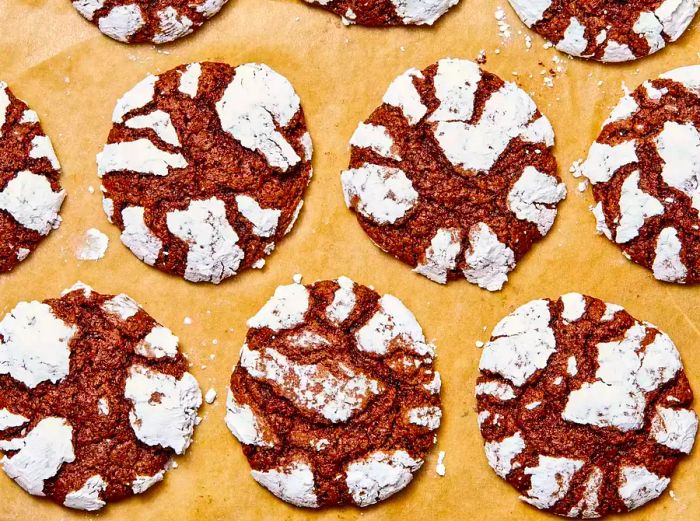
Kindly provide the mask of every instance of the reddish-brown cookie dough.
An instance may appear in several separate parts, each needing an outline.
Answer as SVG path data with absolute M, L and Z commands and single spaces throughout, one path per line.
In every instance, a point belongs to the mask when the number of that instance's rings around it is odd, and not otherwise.
M 219 11 L 228 0 L 71 0 L 74 7 L 81 15 L 99 27 L 102 33 L 118 41 L 126 43 L 151 43 L 160 44 L 169 42 L 185 36 L 196 30 Z
M 22 101 L 15 97 L 5 83 L 0 80 L 0 274 L 11 270 L 31 253 L 48 233 L 60 225 L 61 219 L 58 213 L 65 196 L 59 184 L 60 166 L 50 140 L 43 132 L 37 114 Z
M 232 378 L 227 404 L 226 423 L 240 442 L 251 466 L 253 478 L 280 498 L 297 506 L 318 507 L 347 504 L 367 506 L 383 500 L 406 486 L 434 443 L 441 418 L 440 377 L 433 367 L 434 347 L 426 342 L 420 327 L 411 313 L 400 301 L 391 295 L 380 296 L 374 291 L 341 276 L 337 281 L 324 281 L 305 286 L 298 283 L 278 287 L 272 299 L 248 322 L 249 330 Z
M 571 292 L 555 301 L 545 299 L 532 301 L 517 309 L 496 326 L 482 354 L 476 389 L 479 424 L 489 465 L 522 494 L 521 499 L 538 508 L 567 517 L 592 518 L 633 510 L 658 497 L 668 486 L 672 472 L 679 460 L 691 451 L 697 430 L 697 416 L 690 408 L 693 397 L 678 351 L 670 338 L 651 324 L 637 321 L 619 306 Z
M 356 24 L 368 26 L 431 25 L 452 7 L 457 4 L 460 0 L 303 0 L 308 3 L 322 8 L 341 16 L 345 24 Z
M 6 454 L 1 463 L 4 471 L 30 494 L 47 497 L 68 507 L 86 510 L 97 510 L 106 504 L 144 491 L 162 479 L 174 455 L 183 453 L 190 443 L 201 398 L 197 382 L 187 370 L 188 362 L 178 351 L 177 338 L 166 328 L 161 326 L 126 295 L 111 296 L 98 294 L 86 286 L 78 284 L 60 298 L 39 302 L 21 302 L 0 321 L 0 450 Z
M 206 281 L 216 283 L 249 267 L 261 268 L 276 244 L 291 230 L 303 203 L 302 196 L 311 177 L 312 147 L 298 96 L 286 79 L 265 65 L 251 63 L 233 67 L 226 64 L 206 62 L 184 65 L 157 76 L 149 76 L 134 87 L 117 102 L 108 143 L 97 157 L 98 173 L 103 180 L 104 209 L 111 221 L 122 230 L 121 240 L 135 255 L 146 263 L 194 282 Z
M 638 59 L 658 51 L 681 36 L 689 25 L 698 9 L 698 2 L 694 0 L 634 0 L 630 1 L 610 0 L 509 0 L 510 4 L 525 24 L 554 44 L 556 48 L 571 55 L 606 62 L 622 62 Z
M 700 66 L 690 66 L 671 71 L 652 81 L 646 81 L 633 92 L 624 96 L 604 124 L 601 132 L 581 167 L 581 172 L 591 180 L 596 204 L 592 209 L 597 221 L 597 230 L 619 246 L 626 257 L 651 270 L 657 279 L 668 282 L 698 284 L 700 278 Z
M 410 69 L 393 81 L 383 98 L 383 103 L 365 122 L 360 124 L 351 139 L 350 167 L 341 177 L 346 204 L 356 212 L 360 224 L 376 245 L 432 280 L 441 283 L 462 277 L 491 291 L 499 290 L 507 280 L 507 275 L 538 239 L 547 234 L 555 220 L 557 203 L 565 197 L 566 191 L 557 174 L 556 161 L 550 150 L 554 142 L 553 130 L 547 118 L 541 114 L 530 97 L 513 83 L 504 81 L 467 60 L 443 59 L 421 71 Z

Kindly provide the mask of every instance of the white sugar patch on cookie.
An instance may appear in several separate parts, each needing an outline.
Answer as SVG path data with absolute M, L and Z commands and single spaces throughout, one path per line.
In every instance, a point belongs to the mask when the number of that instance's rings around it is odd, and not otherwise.
M 266 435 L 266 431 L 262 428 L 263 420 L 257 416 L 251 407 L 247 404 L 239 404 L 229 388 L 227 396 L 227 410 L 225 418 L 226 425 L 239 442 L 246 445 L 252 445 L 264 447 L 273 447 L 275 442 Z
M 530 27 L 541 20 L 542 20 L 544 13 L 550 6 L 552 4 L 552 0 L 509 0 L 509 2 L 518 15 L 527 26 Z
M 393 80 L 383 97 L 383 103 L 399 108 L 411 125 L 415 125 L 423 118 L 427 111 L 427 107 L 423 104 L 420 96 L 413 82 L 413 78 L 423 79 L 423 73 L 413 68 L 408 70 Z
M 546 366 L 550 357 L 557 349 L 554 333 L 549 324 L 551 318 L 548 300 L 534 300 L 520 307 L 499 322 L 494 329 L 493 334 L 495 338 L 486 344 L 480 362 L 480 370 L 496 373 L 509 380 L 516 386 L 522 386 L 537 370 L 542 369 Z
M 281 212 L 279 209 L 263 209 L 256 200 L 246 195 L 237 195 L 235 198 L 239 211 L 253 226 L 253 233 L 261 237 L 270 237 L 275 234 Z
M 19 414 L 15 414 L 11 412 L 6 408 L 2 408 L 0 411 L 0 431 L 3 431 L 12 428 L 21 426 L 30 421 L 29 419 Z
M 700 134 L 692 122 L 681 124 L 671 121 L 666 121 L 663 129 L 655 139 L 657 151 L 664 162 L 661 174 L 666 184 L 683 192 L 691 199 L 693 207 L 700 211 Z
M 524 473 L 530 476 L 530 488 L 525 496 L 521 496 L 520 499 L 541 509 L 548 509 L 568 493 L 574 474 L 581 469 L 584 463 L 583 461 L 566 458 L 561 458 L 539 455 L 537 467 L 528 467 L 524 469 Z
M 17 173 L 15 177 L 10 180 L 0 192 L 0 209 L 9 213 L 21 226 L 45 235 L 60 225 L 61 219 L 58 213 L 65 197 L 65 191 L 54 192 L 49 181 L 46 177 L 25 170 Z
M 694 411 L 683 409 L 673 409 L 657 406 L 655 415 L 652 420 L 650 433 L 656 442 L 669 448 L 678 451 L 688 454 L 691 452 L 698 429 L 698 418 Z
M 70 463 L 75 460 L 75 456 L 72 439 L 73 429 L 65 419 L 56 417 L 48 417 L 41 420 L 25 437 L 0 442 L 0 450 L 7 451 L 19 451 L 11 457 L 6 456 L 0 461 L 6 474 L 31 495 L 41 496 L 45 495 L 43 491 L 46 480 L 53 478 L 57 474 L 64 463 Z
M 134 255 L 148 265 L 154 265 L 159 256 L 162 246 L 162 242 L 150 229 L 146 224 L 144 218 L 144 208 L 139 206 L 131 206 L 123 209 L 121 213 L 123 225 L 123 230 L 120 237 L 122 243 L 128 247 Z
M 89 228 L 82 237 L 82 242 L 76 250 L 76 258 L 79 260 L 98 260 L 103 258 L 109 243 L 109 237 L 96 228 Z
M 642 466 L 626 466 L 621 469 L 621 484 L 618 489 L 618 493 L 627 508 L 631 510 L 635 509 L 660 496 L 667 487 L 670 482 L 670 478 L 658 476 Z
M 180 380 L 172 376 L 157 372 L 140 365 L 134 365 L 129 368 L 129 374 L 125 386 L 125 398 L 133 403 L 128 418 L 137 438 L 147 445 L 173 449 L 178 454 L 183 454 L 186 448 L 190 445 L 198 409 L 202 402 L 201 392 L 195 378 L 189 373 L 184 373 Z
M 180 142 L 175 127 L 173 126 L 170 114 L 161 110 L 154 110 L 154 111 L 144 115 L 135 116 L 125 121 L 125 125 L 130 128 L 137 129 L 152 129 L 158 137 L 164 142 L 180 148 Z
M 138 304 L 131 298 L 127 295 L 122 293 L 106 301 L 102 305 L 102 309 L 106 312 L 116 316 L 123 320 L 127 320 L 137 314 L 140 308 Z
M 584 296 L 578 293 L 569 293 L 559 297 L 563 305 L 563 309 L 561 315 L 562 319 L 568 323 L 576 322 L 578 320 L 586 313 L 586 300 Z
M 380 394 L 383 390 L 383 385 L 359 371 L 344 364 L 337 364 L 337 368 L 324 364 L 299 364 L 271 348 L 266 348 L 262 351 L 251 351 L 245 344 L 241 351 L 240 365 L 254 378 L 274 384 L 282 395 L 300 407 L 319 414 L 334 423 L 346 422 L 359 411 L 363 410 L 372 396 Z
M 427 390 L 431 394 L 435 395 L 440 393 L 442 384 L 440 372 L 435 371 L 435 372 L 431 381 L 425 384 L 423 384 L 423 388 Z
M 663 26 L 664 33 L 669 37 L 670 41 L 675 41 L 681 36 L 691 23 L 698 9 L 699 3 L 695 0 L 664 0 L 654 13 Z
M 567 514 L 568 517 L 580 517 L 586 519 L 600 517 L 597 512 L 599 501 L 599 493 L 604 477 L 602 471 L 597 467 L 593 467 L 589 474 L 588 478 L 586 482 L 582 498 Z
M 638 236 L 640 230 L 644 225 L 648 218 L 664 214 L 664 208 L 663 204 L 653 197 L 649 195 L 640 188 L 640 172 L 635 170 L 625 180 L 622 185 L 619 202 L 620 218 L 616 229 L 615 240 L 618 244 L 623 244 L 628 242 Z
M 502 401 L 507 401 L 515 398 L 516 396 L 512 387 L 507 383 L 495 381 L 489 381 L 477 384 L 475 392 L 476 396 L 483 395 L 487 395 L 495 397 Z
M 285 329 L 290 329 L 295 327 L 303 322 L 307 311 L 309 307 L 309 292 L 302 284 L 294 284 L 277 287 L 273 296 L 256 314 L 247 321 L 248 328 L 262 328 L 266 327 L 276 332 Z
M 387 354 L 393 347 L 404 346 L 420 355 L 434 356 L 434 347 L 426 342 L 421 328 L 412 312 L 397 298 L 391 295 L 383 295 L 379 301 L 379 308 L 366 324 L 355 333 L 357 348 L 361 351 L 382 355 Z
M 97 405 L 98 413 L 102 416 L 108 416 L 110 412 L 109 402 L 108 402 L 106 398 L 100 398 L 97 403 Z
M 428 119 L 432 122 L 445 121 L 468 121 L 473 116 L 474 102 L 474 97 L 481 79 L 481 71 L 476 64 L 468 60 L 450 59 L 443 59 L 438 62 L 437 70 L 433 81 L 435 90 L 435 95 L 440 103 Z
M 588 40 L 585 36 L 585 28 L 576 17 L 570 17 L 569 24 L 564 32 L 563 37 L 560 41 L 556 43 L 556 48 L 561 51 L 572 55 L 582 57 L 588 46 Z
M 69 325 L 55 315 L 51 307 L 42 302 L 19 302 L 0 322 L 0 374 L 5 374 L 33 389 L 43 382 L 57 383 L 69 375 L 70 349 L 69 343 L 78 330 L 76 326 Z
M 383 157 L 399 160 L 401 159 L 399 155 L 393 151 L 394 145 L 394 141 L 387 131 L 386 127 L 379 125 L 360 123 L 353 134 L 350 140 L 350 145 L 359 148 L 366 148 L 371 150 Z
M 215 105 L 223 129 L 230 134 L 245 147 L 263 154 L 270 166 L 286 171 L 300 162 L 300 158 L 281 133 L 276 130 L 276 126 L 285 127 L 300 109 L 300 100 L 289 81 L 266 65 L 251 63 L 236 67 L 233 79 L 226 88 L 222 97 Z
M 186 168 L 189 164 L 181 153 L 173 153 L 162 150 L 155 145 L 148 139 L 141 138 L 134 141 L 126 141 L 106 144 L 101 152 L 97 154 L 98 177 L 102 177 L 109 173 L 127 171 L 158 176 L 168 176 L 170 168 L 177 169 Z
M 484 106 L 480 119 L 474 124 L 463 121 L 439 121 L 434 128 L 434 135 L 448 160 L 453 164 L 467 170 L 474 170 L 478 172 L 488 172 L 495 164 L 512 139 L 532 133 L 529 128 L 530 122 L 537 109 L 533 100 L 514 83 L 506 82 L 499 90 L 491 94 Z M 535 139 L 546 139 L 543 134 Z
M 663 25 L 657 16 L 650 12 L 645 11 L 640 13 L 639 17 L 633 26 L 633 31 L 641 36 L 646 40 L 649 47 L 649 54 L 656 52 L 667 45 L 662 34 L 665 31 Z
M 180 81 L 178 86 L 178 90 L 183 93 L 186 94 L 192 98 L 196 97 L 202 70 L 200 63 L 195 62 L 187 65 L 184 71 L 181 72 Z
M 677 230 L 672 227 L 665 227 L 658 235 L 655 251 L 655 255 L 652 268 L 655 278 L 662 281 L 684 283 L 687 273 L 687 269 L 682 261 L 681 256 L 682 244 L 678 236 Z
M 598 368 L 596 372 L 596 381 L 583 383 L 580 387 L 570 393 L 562 415 L 564 420 L 576 423 L 615 428 L 624 433 L 643 427 L 646 404 L 646 393 L 654 391 L 661 385 L 671 380 L 681 368 L 680 356 L 669 337 L 658 331 L 653 340 L 642 350 L 642 344 L 648 333 L 648 327 L 637 322 L 626 331 L 622 340 L 597 344 L 598 356 Z
M 169 42 L 185 36 L 189 34 L 193 31 L 193 23 L 191 19 L 184 15 L 178 16 L 178 11 L 170 5 L 157 13 L 159 20 L 159 28 L 152 38 L 153 43 L 158 44 Z
M 466 267 L 463 271 L 465 278 L 470 282 L 490 291 L 499 291 L 508 279 L 507 275 L 515 266 L 515 259 L 514 252 L 506 245 L 499 240 L 497 236 L 486 223 L 481 222 L 472 226 L 469 232 L 469 245 L 465 252 Z
M 497 475 L 505 479 L 513 468 L 513 461 L 525 448 L 526 444 L 522 437 L 521 432 L 517 432 L 513 435 L 505 438 L 500 441 L 487 442 L 484 447 L 485 452 L 488 463 Z
M 424 257 L 414 270 L 416 272 L 435 282 L 446 284 L 448 273 L 456 267 L 457 257 L 461 249 L 461 235 L 460 230 L 456 229 L 440 228 L 433 237 L 429 246 L 425 251 Z
M 104 6 L 105 0 L 72 0 L 73 5 L 79 13 L 89 20 L 93 20 L 95 12 L 100 9 Z
M 609 116 L 603 124 L 603 128 L 608 124 L 624 120 L 628 118 L 638 111 L 639 106 L 634 98 L 630 94 L 625 88 L 626 94 L 622 97 Z
M 613 320 L 616 313 L 624 310 L 623 307 L 616 304 L 606 303 L 605 311 L 601 317 L 601 321 L 608 321 Z
M 612 240 L 612 232 L 608 226 L 606 220 L 602 202 L 598 202 L 595 206 L 590 207 L 590 209 L 593 214 L 596 221 L 596 232 L 605 236 L 610 240 Z
M 6 121 L 6 117 L 7 111 L 11 103 L 11 101 L 7 93 L 7 85 L 4 81 L 0 81 L 0 136 L 2 136 L 2 128 Z
M 348 208 L 354 208 L 365 217 L 379 224 L 393 224 L 402 218 L 415 206 L 419 196 L 411 181 L 401 169 L 366 163 L 361 167 L 344 171 L 341 175 L 345 203 Z
M 100 494 L 106 490 L 107 486 L 107 482 L 99 475 L 94 475 L 87 479 L 82 487 L 75 491 L 70 492 L 66 495 L 63 505 L 70 508 L 88 511 L 95 511 L 103 508 L 107 503 L 100 498 Z
M 146 491 L 159 482 L 163 480 L 165 472 L 165 470 L 162 470 L 151 476 L 140 475 L 135 478 L 131 485 L 132 490 L 134 494 L 140 494 Z
M 151 330 L 136 346 L 134 350 L 138 354 L 147 358 L 155 359 L 159 359 L 164 357 L 169 358 L 173 358 L 177 355 L 178 349 L 179 338 L 173 334 L 169 328 L 159 325 L 155 325 Z
M 390 0 L 394 5 L 397 14 L 402 20 L 404 24 L 426 25 L 431 25 L 439 18 L 446 13 L 448 9 L 456 4 L 460 0 Z
M 266 471 L 261 471 L 255 470 L 251 471 L 251 475 L 257 482 L 279 498 L 296 506 L 313 508 L 318 506 L 317 498 L 315 492 L 315 483 L 313 471 L 309 465 L 302 462 L 295 461 L 286 466 Z
M 608 182 L 613 176 L 619 168 L 638 161 L 636 150 L 636 143 L 633 139 L 632 141 L 626 141 L 614 146 L 596 142 L 591 147 L 587 159 L 581 166 L 582 171 L 592 184 Z
M 187 209 L 168 212 L 166 220 L 169 231 L 188 245 L 187 264 L 184 275 L 185 279 L 194 282 L 208 281 L 218 285 L 225 278 L 235 275 L 244 257 L 244 252 L 238 245 L 239 237 L 228 220 L 224 201 L 213 197 L 207 200 L 191 200 Z
M 223 6 L 228 0 L 203 0 L 195 6 L 195 10 L 199 13 L 201 13 L 205 18 L 209 18 L 218 13 Z
M 112 199 L 103 196 L 102 203 L 102 207 L 104 212 L 108 220 L 111 224 L 113 222 L 114 210 L 114 203 Z
M 29 152 L 29 158 L 38 159 L 44 158 L 48 160 L 54 170 L 60 169 L 60 165 L 52 144 L 50 139 L 44 135 L 35 135 L 31 142 L 31 148 Z
M 424 461 L 414 459 L 405 450 L 398 450 L 391 452 L 377 451 L 363 458 L 351 462 L 347 467 L 345 480 L 350 494 L 357 505 L 363 507 L 371 505 L 383 500 L 407 486 L 413 478 L 413 473 L 419 469 Z
M 38 123 L 39 119 L 38 114 L 33 110 L 29 109 L 25 109 L 22 115 L 20 120 L 20 124 L 25 124 Z
M 519 178 L 513 185 L 508 195 L 508 206 L 518 219 L 525 220 L 536 224 L 539 232 L 542 236 L 546 235 L 552 227 L 557 214 L 556 208 L 551 208 L 546 205 L 553 205 L 564 199 L 566 195 L 566 187 L 555 178 L 540 172 L 532 166 L 527 166 Z
M 668 79 L 681 84 L 687 89 L 697 95 L 700 95 L 700 66 L 694 65 L 693 66 L 689 66 L 678 68 L 660 75 L 660 79 Z
M 351 279 L 342 276 L 337 279 L 338 289 L 335 291 L 333 301 L 326 307 L 326 315 L 334 324 L 340 324 L 348 318 L 354 309 L 356 302 L 356 298 L 354 290 L 355 283 Z
M 602 57 L 600 61 L 611 63 L 617 63 L 635 60 L 637 58 L 627 44 L 621 44 L 613 40 L 608 40 Z
M 409 410 L 408 415 L 408 419 L 410 423 L 424 427 L 430 430 L 435 430 L 439 428 L 441 422 L 442 412 L 440 407 L 430 406 L 428 407 L 419 407 Z
M 113 111 L 112 120 L 115 123 L 122 123 L 125 115 L 134 110 L 144 107 L 153 101 L 155 90 L 155 83 L 159 80 L 158 76 L 153 75 L 149 75 L 139 82 L 122 96 L 117 102 Z
M 118 5 L 112 8 L 108 14 L 98 19 L 98 26 L 100 31 L 118 41 L 124 42 L 128 42 L 129 38 L 141 29 L 145 23 L 141 9 L 137 4 L 128 4 L 126 5 Z

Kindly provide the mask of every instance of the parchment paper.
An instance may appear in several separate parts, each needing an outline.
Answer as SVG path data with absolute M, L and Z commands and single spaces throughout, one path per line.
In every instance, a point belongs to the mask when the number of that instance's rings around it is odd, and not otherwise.
M 343 26 L 337 17 L 296 0 L 233 0 L 193 36 L 164 47 L 122 45 L 103 36 L 71 7 L 69 0 L 0 0 L 0 77 L 39 114 L 45 131 L 52 139 L 63 168 L 62 183 L 68 194 L 62 213 L 64 223 L 12 274 L 0 276 L 0 314 L 4 315 L 20 300 L 51 298 L 80 279 L 103 293 L 126 292 L 178 335 L 204 392 L 212 386 L 219 393 L 216 403 L 202 407 L 203 420 L 187 455 L 178 459 L 179 467 L 149 493 L 107 507 L 98 515 L 76 513 L 27 494 L 0 472 L 0 520 L 68 520 L 98 517 L 105 520 L 176 520 L 357 519 L 541 519 L 549 517 L 517 500 L 517 493 L 487 466 L 477 426 L 473 390 L 481 351 L 475 347 L 502 316 L 530 299 L 578 291 L 623 305 L 637 318 L 650 321 L 669 333 L 679 348 L 694 391 L 700 394 L 700 330 L 699 289 L 658 283 L 648 271 L 625 260 L 616 246 L 594 233 L 594 221 L 588 209 L 593 196 L 577 192 L 578 181 L 568 171 L 573 160 L 584 157 L 601 124 L 622 93 L 622 80 L 631 88 L 667 70 L 697 62 L 700 37 L 696 23 L 679 42 L 652 57 L 626 65 L 606 66 L 572 59 L 543 46 L 544 41 L 521 24 L 505 0 L 464 0 L 432 28 L 370 29 Z M 314 512 L 286 506 L 253 481 L 245 458 L 223 422 L 227 384 L 246 331 L 245 321 L 268 299 L 277 285 L 289 282 L 294 273 L 303 273 L 305 282 L 344 275 L 402 299 L 417 316 L 427 336 L 438 345 L 438 368 L 443 374 L 444 419 L 437 446 L 408 490 L 379 505 L 362 511 L 352 508 Z M 263 61 L 291 80 L 301 97 L 315 148 L 314 174 L 297 227 L 270 258 L 264 270 L 244 273 L 218 286 L 191 284 L 142 264 L 120 243 L 116 227 L 109 225 L 102 211 L 94 158 L 107 137 L 114 101 L 149 72 L 158 73 L 185 62 L 215 60 L 237 63 Z M 444 287 L 430 282 L 373 246 L 343 203 L 338 174 L 348 163 L 348 141 L 354 129 L 378 104 L 390 81 L 409 67 L 422 68 L 445 56 L 475 59 L 484 48 L 489 71 L 524 85 L 553 124 L 557 139 L 555 153 L 569 191 L 553 230 L 518 266 L 502 293 L 489 293 L 461 280 Z M 692 519 L 700 517 L 700 447 L 680 465 L 667 492 L 659 500 L 624 519 Z M 74 251 L 84 231 L 95 226 L 111 237 L 107 256 L 99 262 L 77 262 Z M 493 13 L 502 5 L 512 34 L 508 42 L 502 39 Z M 446 451 L 447 476 L 439 477 L 434 471 L 439 449 Z M 556 75 L 552 88 L 545 87 L 543 71 L 559 66 L 566 71 Z M 532 49 L 526 49 L 525 35 L 532 35 Z

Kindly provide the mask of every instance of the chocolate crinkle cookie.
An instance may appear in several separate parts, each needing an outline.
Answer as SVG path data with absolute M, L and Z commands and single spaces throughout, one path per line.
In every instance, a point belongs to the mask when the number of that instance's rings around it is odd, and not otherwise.
M 693 397 L 678 351 L 669 337 L 651 324 L 636 320 L 619 306 L 572 292 L 555 301 L 545 299 L 532 301 L 517 309 L 498 323 L 483 351 L 476 391 L 479 424 L 489 465 L 522 494 L 520 499 L 536 507 L 559 515 L 580 518 L 594 518 L 635 509 L 660 496 L 670 483 L 670 477 L 679 460 L 691 452 L 698 425 L 697 415 L 690 408 Z
M 308 3 L 322 8 L 341 16 L 345 24 L 357 24 L 367 26 L 431 25 L 451 8 L 457 4 L 460 0 L 303 0 Z
M 311 163 L 312 147 L 299 98 L 288 80 L 265 65 L 250 63 L 234 67 L 221 63 L 191 63 L 158 75 L 149 75 L 129 91 L 118 101 L 113 113 L 113 126 L 106 145 L 97 157 L 98 173 L 103 182 L 104 209 L 110 221 L 120 228 L 122 242 L 143 262 L 191 281 L 217 283 L 247 268 L 261 268 L 279 240 L 291 231 L 303 204 L 302 197 L 312 175 Z
M 13 95 L 6 83 L 0 81 L 0 273 L 9 272 L 29 255 L 47 235 L 61 224 L 59 213 L 65 194 L 59 183 L 60 166 L 51 142 L 42 130 L 37 113 Z
M 109 296 L 98 294 L 80 282 L 57 299 L 20 303 L 0 321 L 0 450 L 6 454 L 0 462 L 5 473 L 30 494 L 47 497 L 67 507 L 84 510 L 99 510 L 108 503 L 141 493 L 163 479 L 175 455 L 183 454 L 190 444 L 201 400 L 200 389 L 194 377 L 187 372 L 188 362 L 178 351 L 178 338 L 168 329 L 160 325 L 126 295 Z
M 126 43 L 147 43 L 162 44 L 184 37 L 196 30 L 219 11 L 228 0 L 72 0 L 72 4 L 82 16 L 96 25 L 102 33 L 118 41 Z
M 365 507 L 385 499 L 407 486 L 434 444 L 441 418 L 440 375 L 433 367 L 434 347 L 426 342 L 420 326 L 411 312 L 396 297 L 379 294 L 344 277 L 334 281 L 324 281 L 306 286 L 297 283 L 277 288 L 274 295 L 248 323 L 250 329 L 232 377 L 227 402 L 226 423 L 241 444 L 252 468 L 252 477 L 280 499 L 298 506 L 311 508 L 348 504 Z
M 461 277 L 490 291 L 500 290 L 508 279 L 507 275 L 535 242 L 547 234 L 554 223 L 557 203 L 565 197 L 566 189 L 556 173 L 556 161 L 551 152 L 555 136 L 548 119 L 540 113 L 531 97 L 517 86 L 481 69 L 473 61 L 444 59 L 422 71 L 410 69 L 393 81 L 384 95 L 383 102 L 364 123 L 360 124 L 351 138 L 350 168 L 342 173 L 341 179 L 346 204 L 356 212 L 359 223 L 375 244 L 398 259 L 414 267 L 414 271 L 438 283 Z
M 587 160 L 582 164 L 582 172 L 591 182 L 596 203 L 592 209 L 597 222 L 597 230 L 619 246 L 626 257 L 651 270 L 657 279 L 668 282 L 698 284 L 700 278 L 700 66 L 690 66 L 671 71 L 652 81 L 646 81 L 633 92 L 625 95 L 605 122 L 599 136 L 590 149 Z
M 641 58 L 656 52 L 680 38 L 692 21 L 700 5 L 700 0 L 632 0 L 628 1 L 614 0 L 509 0 L 510 4 L 524 23 L 553 44 L 559 50 L 574 56 L 606 62 L 624 62 Z

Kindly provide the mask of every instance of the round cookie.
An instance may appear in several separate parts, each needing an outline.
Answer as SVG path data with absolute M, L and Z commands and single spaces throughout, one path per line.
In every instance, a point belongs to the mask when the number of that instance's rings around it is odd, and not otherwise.
M 0 81 L 0 273 L 9 272 L 32 252 L 43 238 L 60 225 L 61 219 L 58 214 L 66 194 L 59 185 L 60 166 L 50 140 L 42 130 L 37 113 L 13 95 L 6 83 Z
M 431 25 L 452 7 L 457 4 L 460 0 L 303 0 L 308 3 L 322 8 L 341 16 L 346 24 L 357 24 L 367 26 L 386 26 Z
M 571 292 L 556 301 L 545 299 L 532 301 L 517 309 L 498 323 L 483 351 L 476 388 L 479 424 L 489 465 L 522 494 L 520 499 L 538 508 L 567 517 L 592 518 L 633 510 L 658 497 L 668 486 L 672 472 L 679 460 L 691 451 L 698 425 L 697 416 L 690 408 L 693 397 L 678 351 L 669 337 L 651 324 L 637 321 L 619 306 Z
M 341 179 L 346 205 L 355 211 L 362 227 L 378 247 L 413 267 L 415 271 L 438 283 L 462 277 L 492 292 L 501 289 L 508 278 L 508 274 L 536 241 L 548 233 L 557 215 L 556 204 L 566 196 L 566 188 L 557 175 L 556 161 L 550 150 L 554 142 L 553 130 L 547 118 L 540 113 L 532 99 L 514 83 L 506 82 L 466 60 L 444 59 L 422 71 L 410 69 L 393 81 L 383 98 L 383 104 L 358 126 L 351 139 L 350 168 L 342 173 Z
M 102 296 L 80 282 L 56 299 L 20 303 L 0 321 L 0 450 L 6 454 L 0 462 L 6 474 L 30 494 L 47 497 L 70 508 L 97 511 L 107 503 L 141 493 L 163 479 L 165 472 L 173 466 L 172 458 L 185 452 L 190 443 L 202 398 L 196 379 L 187 371 L 188 362 L 178 351 L 178 338 L 152 318 L 126 295 Z
M 642 58 L 658 51 L 679 38 L 689 26 L 700 5 L 696 0 L 641 0 L 632 2 L 615 0 L 585 1 L 575 0 L 509 0 L 510 4 L 524 23 L 553 44 L 559 50 L 573 56 L 605 62 L 623 62 Z
M 407 486 L 434 444 L 441 418 L 440 375 L 433 367 L 434 347 L 426 342 L 420 326 L 411 312 L 396 298 L 390 295 L 379 296 L 376 292 L 341 276 L 337 281 L 323 281 L 305 286 L 298 283 L 278 287 L 273 296 L 247 324 L 250 328 L 233 374 L 227 400 L 226 424 L 241 444 L 252 468 L 252 477 L 280 499 L 298 506 L 311 508 L 348 504 L 364 507 L 385 499 Z
M 96 25 L 102 33 L 118 41 L 126 43 L 146 43 L 163 44 L 189 35 L 217 13 L 228 0 L 72 0 L 72 4 L 82 16 Z
M 143 262 L 191 281 L 217 283 L 249 267 L 261 268 L 279 240 L 290 232 L 303 204 L 302 197 L 312 175 L 311 161 L 312 147 L 299 98 L 289 81 L 265 65 L 250 63 L 234 68 L 224 63 L 193 63 L 180 66 L 158 76 L 150 75 L 125 94 L 117 103 L 108 142 L 97 157 L 98 173 L 103 182 L 104 207 L 109 219 L 122 230 L 121 241 Z
M 646 81 L 633 92 L 624 96 L 604 124 L 601 132 L 581 167 L 582 172 L 591 182 L 596 204 L 592 209 L 597 221 L 597 230 L 619 246 L 627 258 L 652 270 L 655 277 L 661 281 L 694 284 L 700 281 L 700 65 L 671 70 L 652 81 Z

